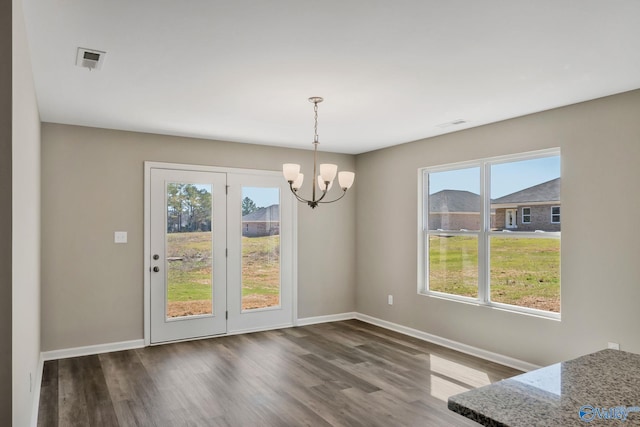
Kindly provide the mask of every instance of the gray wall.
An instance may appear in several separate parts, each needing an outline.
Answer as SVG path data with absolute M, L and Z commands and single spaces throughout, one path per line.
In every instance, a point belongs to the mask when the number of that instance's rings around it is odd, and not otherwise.
M 299 318 L 356 311 L 463 343 L 541 365 L 604 348 L 608 341 L 620 342 L 622 349 L 640 353 L 640 339 L 636 331 L 640 318 L 637 303 L 640 298 L 639 274 L 640 232 L 628 218 L 640 210 L 640 196 L 635 190 L 640 177 L 640 90 L 356 156 L 324 154 L 324 158 L 351 170 L 355 160 L 358 175 L 355 189 L 343 202 L 314 210 L 299 207 Z M 43 226 L 42 347 L 43 351 L 142 338 L 142 289 L 143 160 L 149 160 L 277 170 L 284 161 L 300 162 L 307 171 L 310 167 L 311 152 L 259 146 L 49 124 L 43 124 L 42 202 Z M 562 321 L 558 321 L 417 295 L 417 168 L 552 147 L 562 147 Z M 113 245 L 113 230 L 129 230 L 129 245 Z M 611 212 L 620 212 L 618 226 L 610 227 Z M 387 295 L 394 294 L 394 306 L 386 305 Z
M 0 206 L 4 207 L 0 212 L 0 223 L 4 229 L 0 241 L 0 424 L 6 424 L 11 418 L 11 409 L 12 399 L 11 388 L 12 366 L 12 255 L 11 247 L 12 243 L 12 211 L 6 207 L 11 206 L 12 200 L 12 96 L 12 61 L 6 58 L 11 58 L 12 44 L 12 0 L 1 0 L 0 5 L 0 59 L 0 115 Z
M 42 132 L 42 351 L 138 339 L 143 338 L 143 166 L 145 160 L 279 171 L 283 162 L 300 163 L 305 171 L 312 169 L 312 152 L 261 146 L 43 123 Z M 323 205 L 314 210 L 300 204 L 298 210 L 298 318 L 349 312 L 355 310 L 355 217 L 356 183 L 353 190 L 340 203 Z M 354 170 L 355 156 L 321 153 L 322 161 L 337 163 L 341 170 Z M 115 230 L 128 230 L 128 245 L 114 245 L 112 235 Z
M 38 375 L 38 364 L 40 353 L 40 125 L 21 1 L 13 0 L 13 124 L 12 129 L 13 151 L 13 168 L 12 172 L 13 190 L 13 242 L 12 246 L 13 282 L 13 426 L 30 426 L 30 419 L 37 396 L 35 392 Z
M 623 350 L 640 353 L 640 311 L 637 306 L 640 299 L 640 231 L 634 218 L 640 210 L 640 194 L 637 190 L 640 177 L 640 90 L 394 147 L 357 156 L 358 187 L 357 256 L 357 311 L 363 313 L 483 349 L 541 365 L 552 363 L 604 348 L 608 341 L 618 342 Z M 558 321 L 417 295 L 417 243 L 418 239 L 417 168 L 560 146 L 562 153 L 562 320 Z M 387 305 L 387 294 L 394 294 L 394 306 Z M 610 220 L 613 214 L 619 219 L 614 225 Z

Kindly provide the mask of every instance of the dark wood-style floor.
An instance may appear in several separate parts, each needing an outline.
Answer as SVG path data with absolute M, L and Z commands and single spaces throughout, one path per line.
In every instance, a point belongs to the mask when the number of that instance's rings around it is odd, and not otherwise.
M 472 422 L 448 410 L 446 401 L 448 396 L 521 373 L 512 369 L 358 321 L 352 320 L 242 335 L 170 344 L 125 351 L 45 362 L 39 409 L 38 426 L 478 426 Z

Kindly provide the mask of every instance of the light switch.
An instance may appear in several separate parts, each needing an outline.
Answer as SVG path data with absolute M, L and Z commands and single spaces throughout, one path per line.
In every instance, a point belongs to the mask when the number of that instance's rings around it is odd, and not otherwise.
M 125 231 L 115 231 L 114 236 L 114 242 L 117 243 L 127 243 L 127 232 Z

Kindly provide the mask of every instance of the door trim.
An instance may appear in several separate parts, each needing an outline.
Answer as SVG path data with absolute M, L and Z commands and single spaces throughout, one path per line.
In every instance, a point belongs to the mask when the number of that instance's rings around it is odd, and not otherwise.
M 162 169 L 190 171 L 214 172 L 236 174 L 265 175 L 282 176 L 280 171 L 273 171 L 250 169 L 172 163 L 144 161 L 144 224 L 143 276 L 144 280 L 143 303 L 144 314 L 143 319 L 144 341 L 145 346 L 151 346 L 151 318 L 150 295 L 151 286 L 150 282 L 151 256 L 150 240 L 151 232 L 150 210 L 151 206 L 151 169 Z M 298 319 L 297 289 L 298 285 L 297 254 L 297 204 L 293 202 L 292 215 L 292 279 L 292 325 L 297 327 Z M 274 328 L 264 328 L 244 332 L 253 332 Z M 218 336 L 234 335 L 238 333 L 227 333 Z

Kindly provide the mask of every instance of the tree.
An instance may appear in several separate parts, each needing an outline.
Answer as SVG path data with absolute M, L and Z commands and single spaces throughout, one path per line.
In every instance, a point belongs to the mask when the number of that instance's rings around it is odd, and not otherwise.
M 169 183 L 167 186 L 167 232 L 174 232 L 197 231 L 210 231 L 211 227 L 211 194 L 209 190 L 205 188 L 198 188 L 198 186 L 191 184 Z
M 244 216 L 254 212 L 258 210 L 259 209 L 256 205 L 254 201 L 248 197 L 245 197 L 242 202 L 242 215 Z

